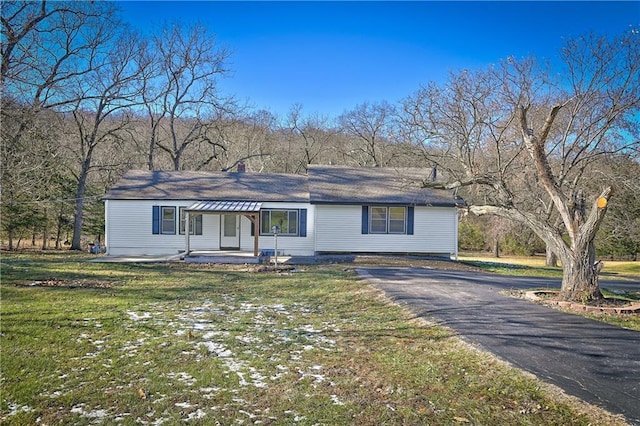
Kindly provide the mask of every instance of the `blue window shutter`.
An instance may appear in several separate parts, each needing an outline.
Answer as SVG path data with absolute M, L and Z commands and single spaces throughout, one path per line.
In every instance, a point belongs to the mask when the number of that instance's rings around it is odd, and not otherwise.
M 300 209 L 299 218 L 300 223 L 299 224 L 300 237 L 306 237 L 307 235 L 307 209 Z
M 367 206 L 362 206 L 362 224 L 361 233 L 364 234 L 368 234 L 369 232 L 368 222 L 369 218 L 369 207 Z
M 255 222 L 258 220 L 256 216 L 253 220 L 250 219 L 251 226 L 250 230 L 250 234 L 251 236 L 255 236 Z
M 152 209 L 152 234 L 160 234 L 160 206 L 153 206 Z
M 414 207 L 410 205 L 407 209 L 407 235 L 413 235 L 414 233 Z

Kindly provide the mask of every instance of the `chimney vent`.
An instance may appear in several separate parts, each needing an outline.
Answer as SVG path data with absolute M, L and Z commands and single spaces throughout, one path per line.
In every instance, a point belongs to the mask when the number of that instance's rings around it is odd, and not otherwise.
M 237 172 L 240 173 L 244 173 L 246 170 L 246 166 L 243 162 L 239 162 L 237 165 Z

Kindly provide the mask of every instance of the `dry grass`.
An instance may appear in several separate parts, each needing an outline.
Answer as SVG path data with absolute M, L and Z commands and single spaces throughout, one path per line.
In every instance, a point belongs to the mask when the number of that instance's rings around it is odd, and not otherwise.
M 567 397 L 527 375 L 461 342 L 449 329 L 415 319 L 340 265 L 322 265 L 294 273 L 257 273 L 239 269 L 180 264 L 162 265 L 86 264 L 86 255 L 2 255 L 2 395 L 0 421 L 4 424 L 184 424 L 362 424 L 508 424 L 623 424 L 621 418 Z M 38 280 L 54 282 L 108 283 L 100 286 L 23 286 Z
M 524 274 L 547 276 L 562 276 L 562 267 L 551 267 L 545 266 L 545 260 L 543 256 L 505 256 L 497 258 L 488 255 L 464 254 L 459 257 L 460 262 L 480 262 L 489 264 L 506 265 L 515 265 L 524 267 L 522 270 Z M 613 261 L 605 260 L 601 275 L 608 278 L 632 279 L 636 280 L 640 278 L 640 262 L 635 261 Z

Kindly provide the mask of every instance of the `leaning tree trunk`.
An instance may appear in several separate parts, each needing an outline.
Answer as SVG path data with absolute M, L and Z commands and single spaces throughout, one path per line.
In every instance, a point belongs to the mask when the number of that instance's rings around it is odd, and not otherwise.
M 598 275 L 602 266 L 600 263 L 595 264 L 595 254 L 594 239 L 607 211 L 608 200 L 612 195 L 612 187 L 606 188 L 594 203 L 587 215 L 586 202 L 581 191 L 569 195 L 565 194 L 557 183 L 546 150 L 545 143 L 550 132 L 554 121 L 563 105 L 556 105 L 550 111 L 539 132 L 529 127 L 527 120 L 527 107 L 521 107 L 520 121 L 523 141 L 535 165 L 536 173 L 540 183 L 549 196 L 562 221 L 570 242 L 567 246 L 557 232 L 548 233 L 544 243 L 553 245 L 563 264 L 563 278 L 560 296 L 564 301 L 591 302 L 602 298 L 598 283 Z

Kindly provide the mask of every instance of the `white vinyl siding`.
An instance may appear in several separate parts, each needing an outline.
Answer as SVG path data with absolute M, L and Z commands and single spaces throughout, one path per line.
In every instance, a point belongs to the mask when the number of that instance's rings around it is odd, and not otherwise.
M 362 234 L 362 206 L 332 205 L 313 205 L 306 203 L 288 203 L 264 202 L 262 208 L 267 209 L 290 210 L 307 209 L 306 237 L 278 235 L 278 251 L 286 255 L 312 255 L 316 252 L 349 252 L 418 253 L 449 254 L 456 253 L 457 213 L 455 208 L 423 207 L 417 206 L 414 210 L 414 234 Z M 106 200 L 105 205 L 106 229 L 106 244 L 109 255 L 175 255 L 186 249 L 185 236 L 178 233 L 169 235 L 152 235 L 152 209 L 154 205 L 175 206 L 178 213 L 178 207 L 187 207 L 194 203 L 189 200 L 162 201 L 154 200 Z M 220 214 L 202 214 L 202 235 L 190 235 L 190 250 L 220 250 Z M 254 238 L 251 234 L 251 222 L 246 216 L 240 216 L 240 251 L 253 252 Z M 274 250 L 274 236 L 259 236 L 259 250 Z M 405 220 L 405 233 L 407 225 Z
M 152 234 L 153 206 L 175 206 L 177 212 L 179 207 L 190 207 L 194 202 L 190 200 L 147 200 L 106 200 L 105 205 L 105 217 L 109 219 L 105 223 L 107 251 L 109 255 L 176 255 L 186 249 L 186 237 L 177 233 L 168 235 L 160 234 Z M 293 210 L 307 209 L 307 237 L 279 235 L 278 250 L 284 254 L 313 255 L 315 234 L 313 228 L 313 215 L 314 207 L 307 203 L 263 203 L 263 208 Z M 190 250 L 202 250 L 213 251 L 220 250 L 220 214 L 206 214 L 202 215 L 202 235 L 190 235 Z M 251 234 L 251 221 L 246 217 L 241 215 L 240 226 L 240 251 L 253 252 L 254 238 Z M 273 236 L 259 236 L 259 250 L 273 249 Z
M 362 234 L 362 206 L 324 205 L 317 205 L 315 219 L 316 225 L 316 252 L 362 252 L 371 253 L 375 252 L 390 253 L 427 253 L 448 255 L 456 252 L 457 213 L 455 208 L 425 207 L 416 206 L 414 210 L 414 235 L 398 234 L 378 234 L 372 233 Z
M 145 200 L 106 200 L 105 205 L 105 212 L 109 220 L 105 222 L 107 251 L 109 255 L 174 255 L 186 249 L 185 235 L 176 234 L 152 234 L 153 206 L 164 206 L 187 207 L 193 204 L 193 201 Z M 212 215 L 203 215 L 202 221 L 203 235 L 190 235 L 190 245 L 192 250 L 211 250 L 219 245 L 219 218 Z

